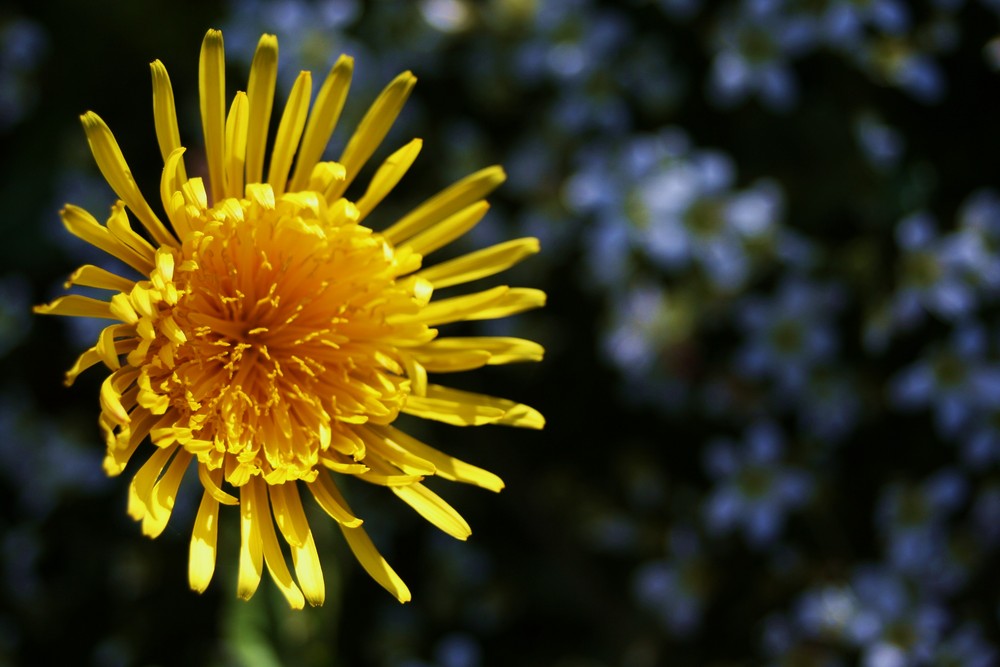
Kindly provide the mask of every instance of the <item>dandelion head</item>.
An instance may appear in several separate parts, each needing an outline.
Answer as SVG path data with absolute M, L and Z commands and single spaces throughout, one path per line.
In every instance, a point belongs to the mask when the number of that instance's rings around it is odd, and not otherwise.
M 37 312 L 112 320 L 66 375 L 69 384 L 84 370 L 102 363 L 110 371 L 100 389 L 100 420 L 107 444 L 105 472 L 117 476 L 139 458 L 129 491 L 128 513 L 154 538 L 166 527 L 185 471 L 195 466 L 203 493 L 191 540 L 189 577 L 192 589 L 204 591 L 214 574 L 221 505 L 238 506 L 241 539 L 237 591 L 244 599 L 256 592 L 265 566 L 292 607 L 324 602 L 322 567 L 300 494 L 309 495 L 337 524 L 364 569 L 403 602 L 410 592 L 373 545 L 337 485 L 346 476 L 385 486 L 446 533 L 464 540 L 471 532 L 463 517 L 421 482 L 433 475 L 498 491 L 504 485 L 496 475 L 444 454 L 393 426 L 400 413 L 460 426 L 496 424 L 540 429 L 545 421 L 535 409 L 509 400 L 462 391 L 432 382 L 429 374 L 471 370 L 485 365 L 540 360 L 543 349 L 533 341 L 509 337 L 441 337 L 438 327 L 461 321 L 500 318 L 543 305 L 545 296 L 539 290 L 501 286 L 435 300 L 435 291 L 499 273 L 539 250 L 536 238 L 516 239 L 429 266 L 424 258 L 472 229 L 487 212 L 486 196 L 505 179 L 501 167 L 488 167 L 458 182 L 376 231 L 367 221 L 417 158 L 422 143 L 415 139 L 385 159 L 360 197 L 350 200 L 344 194 L 381 143 L 416 82 L 408 71 L 394 79 L 374 102 L 335 162 L 321 159 L 347 97 L 354 62 L 344 55 L 336 62 L 313 99 L 311 74 L 301 73 L 289 94 L 272 143 L 268 141 L 277 71 L 278 40 L 266 34 L 258 44 L 246 92 L 238 92 L 226 111 L 222 33 L 212 30 L 202 44 L 199 75 L 206 176 L 188 177 L 168 73 L 159 61 L 152 63 L 155 130 L 164 162 L 160 193 L 165 222 L 142 195 L 109 128 L 91 111 L 81 118 L 98 166 L 119 198 L 104 225 L 82 208 L 67 204 L 61 215 L 68 230 L 131 268 L 128 276 L 89 264 L 74 272 L 67 284 L 105 290 L 107 299 L 73 294 L 36 308 Z

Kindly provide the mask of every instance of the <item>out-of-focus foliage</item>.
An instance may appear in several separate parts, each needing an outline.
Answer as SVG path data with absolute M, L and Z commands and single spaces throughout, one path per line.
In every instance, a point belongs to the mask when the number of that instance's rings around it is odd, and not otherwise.
M 1000 3 L 989 0 L 571 0 L 249 1 L 222 4 L 65 2 L 0 7 L 0 130 L 4 239 L 0 269 L 0 494 L 0 664 L 190 665 L 388 665 L 409 667 L 734 665 L 992 665 L 1000 658 L 1000 172 L 991 164 L 1000 152 Z M 83 246 L 62 233 L 55 211 L 67 200 L 99 210 L 113 200 L 91 163 L 76 114 L 92 107 L 113 126 L 141 185 L 156 185 L 159 170 L 145 62 L 161 57 L 175 82 L 183 135 L 198 136 L 196 46 L 209 26 L 223 27 L 234 79 L 241 82 L 260 33 L 279 35 L 284 88 L 301 68 L 323 73 L 341 51 L 355 55 L 358 69 L 343 124 L 350 127 L 392 75 L 411 68 L 420 81 L 385 150 L 423 136 L 424 153 L 374 225 L 475 168 L 501 162 L 510 178 L 466 248 L 524 233 L 540 236 L 544 253 L 519 268 L 517 282 L 548 290 L 548 308 L 493 327 L 543 340 L 549 355 L 539 367 L 491 371 L 488 390 L 539 406 L 550 423 L 540 435 L 488 429 L 473 441 L 442 426 L 421 433 L 444 449 L 498 472 L 508 484 L 502 495 L 435 486 L 474 527 L 469 543 L 456 543 L 359 484 L 348 489 L 377 542 L 413 589 L 414 601 L 401 607 L 360 573 L 334 534 L 318 534 L 332 590 L 325 608 L 292 614 L 272 590 L 242 604 L 221 584 L 200 598 L 186 590 L 185 563 L 192 507 L 179 507 L 166 536 L 150 543 L 124 515 L 126 483 L 102 477 L 93 381 L 65 391 L 58 382 L 85 339 L 78 330 L 28 318 L 28 306 L 48 298 L 79 261 Z M 223 549 L 235 553 L 236 526 L 223 524 Z M 335 157 L 349 133 L 341 129 L 330 150 Z

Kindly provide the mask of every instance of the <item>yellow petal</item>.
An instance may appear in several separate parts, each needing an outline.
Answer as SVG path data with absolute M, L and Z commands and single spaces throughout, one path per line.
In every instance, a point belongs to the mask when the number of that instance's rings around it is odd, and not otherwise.
M 544 418 L 535 410 L 527 406 L 506 399 L 429 384 L 426 396 L 409 396 L 402 411 L 416 416 L 461 426 L 478 425 L 493 423 L 539 429 L 544 426 Z
M 246 157 L 248 117 L 248 103 L 246 94 L 241 91 L 237 93 L 232 104 L 226 124 L 225 166 L 226 172 L 226 192 L 228 196 L 239 198 L 244 195 L 244 169 Z
M 294 175 L 289 190 L 298 191 L 306 188 L 314 167 L 321 158 L 338 121 L 347 96 L 352 76 L 354 60 L 346 55 L 341 55 L 330 71 L 318 94 L 307 124 L 297 159 Z
M 257 506 L 253 490 L 254 482 L 252 480 L 240 488 L 240 514 L 241 540 L 237 589 L 237 594 L 241 599 L 249 600 L 257 590 L 262 576 L 263 556 L 263 545 L 259 525 L 261 508 Z
M 134 327 L 126 324 L 106 326 L 99 335 L 95 349 L 103 362 L 112 370 L 117 370 L 121 367 L 119 359 L 119 355 L 136 345 L 135 340 L 116 340 L 116 338 L 130 333 L 134 334 Z
M 490 207 L 486 201 L 479 201 L 459 211 L 409 239 L 405 244 L 424 257 L 453 241 L 474 227 L 484 216 Z
M 312 606 L 321 605 L 325 597 L 325 585 L 321 566 L 313 537 L 302 506 L 297 487 L 294 482 L 269 486 L 273 509 L 279 528 L 291 548 L 293 563 L 299 584 L 306 599 Z
M 309 525 L 302 507 L 297 488 L 294 482 L 272 485 L 268 487 L 274 516 L 285 540 L 292 546 L 303 546 L 310 532 Z
M 145 535 L 154 538 L 160 535 L 166 526 L 172 513 L 178 489 L 192 457 L 192 453 L 180 447 L 163 476 L 157 481 L 150 495 L 149 510 L 143 518 L 142 525 L 142 530 Z
M 135 282 L 99 267 L 92 265 L 84 265 L 75 271 L 64 284 L 66 288 L 75 285 L 124 292 L 130 291 Z
M 330 161 L 317 163 L 314 167 L 306 189 L 318 192 L 324 192 L 333 187 L 334 181 L 343 181 L 346 177 L 346 171 L 340 163 Z
M 363 118 L 348 143 L 339 161 L 346 168 L 347 174 L 345 181 L 326 193 L 329 201 L 341 196 L 382 141 L 396 119 L 407 99 L 416 81 L 416 77 L 408 71 L 400 74 L 384 89 Z
M 166 162 L 163 166 L 163 173 L 160 177 L 160 199 L 163 203 L 163 208 L 181 241 L 185 241 L 191 237 L 192 231 L 188 213 L 184 208 L 185 202 L 183 189 L 188 182 L 184 173 L 184 153 L 185 149 L 181 147 L 173 151 L 167 158 Z
M 383 232 L 384 236 L 396 245 L 400 245 L 407 239 L 426 228 L 448 217 L 485 197 L 504 181 L 506 176 L 502 168 L 498 166 L 492 166 L 479 171 L 464 178 L 427 200 Z
M 541 413 L 535 409 L 523 404 L 513 404 L 512 407 L 508 408 L 503 418 L 497 423 L 503 425 L 525 428 L 538 429 L 544 428 L 545 420 Z
M 275 35 L 265 34 L 260 39 L 252 62 L 247 92 L 249 103 L 249 115 L 246 166 L 246 183 L 251 184 L 261 183 L 268 131 L 273 106 L 276 83 L 278 55 L 278 43 Z
M 222 474 L 222 468 L 210 471 L 203 465 L 198 465 L 198 471 L 199 477 L 206 494 L 210 495 L 216 502 L 228 505 L 239 505 L 239 500 L 233 496 L 227 493 L 221 488 Z
M 293 563 L 298 581 L 307 602 L 312 606 L 318 606 L 323 604 L 325 600 L 325 584 L 321 564 L 311 531 L 307 536 L 305 543 L 301 547 L 291 546 Z
M 122 473 L 131 457 L 152 428 L 162 417 L 158 415 L 154 415 L 144 408 L 137 407 L 130 416 L 130 421 L 127 427 L 127 439 L 123 439 L 121 434 L 109 443 L 108 450 L 103 465 L 106 474 L 113 477 Z
M 67 386 L 72 386 L 78 376 L 84 371 L 101 361 L 101 356 L 94 347 L 88 349 L 80 355 L 75 363 L 65 375 L 64 384 Z
M 372 430 L 381 433 L 385 439 L 409 451 L 434 465 L 436 470 L 436 475 L 448 480 L 474 485 L 497 492 L 504 488 L 504 483 L 497 475 L 448 455 L 416 439 L 402 431 L 391 426 L 380 426 L 372 425 Z
M 297 78 L 291 91 L 280 121 L 269 168 L 268 180 L 277 196 L 284 193 L 293 157 L 298 146 L 306 120 L 312 91 L 311 73 L 303 70 Z
M 392 491 L 427 520 L 444 532 L 460 540 L 465 540 L 471 534 L 471 530 L 467 522 L 450 505 L 429 489 L 422 484 L 418 483 L 401 487 L 391 487 Z
M 208 167 L 213 203 L 220 203 L 225 197 L 224 163 L 225 123 L 225 78 L 224 45 L 222 33 L 218 30 L 208 30 L 202 44 L 199 63 L 199 77 L 200 107 L 205 145 L 205 155 Z
M 438 289 L 472 281 L 499 273 L 516 264 L 527 257 L 538 252 L 540 248 L 538 240 L 530 237 L 505 242 L 452 259 L 422 270 L 414 274 L 430 282 Z
M 350 548 L 358 561 L 370 576 L 392 594 L 401 602 L 408 602 L 411 598 L 410 591 L 402 580 L 394 571 L 385 559 L 378 551 L 364 529 L 360 527 L 351 528 L 341 525 L 341 530 Z
M 544 348 L 538 343 L 525 339 L 510 337 L 448 337 L 437 339 L 409 352 L 430 372 L 448 372 L 470 370 L 487 364 L 496 365 L 518 362 L 539 361 L 543 358 Z
M 340 524 L 350 528 L 361 526 L 362 520 L 353 514 L 328 473 L 321 471 L 314 482 L 307 485 L 320 507 L 332 518 Z
M 152 245 L 132 229 L 123 202 L 119 201 L 112 208 L 107 223 L 107 227 L 111 234 L 123 244 L 144 257 L 155 257 L 155 249 Z
M 189 567 L 188 574 L 190 587 L 198 593 L 205 592 L 213 576 L 216 563 L 219 503 L 207 490 L 203 495 L 195 521 L 189 551 Z
M 155 130 L 162 157 L 165 163 L 171 154 L 182 146 L 178 125 L 174 97 L 168 72 L 160 60 L 155 60 L 151 65 Z M 176 167 L 179 180 L 183 182 L 186 178 L 183 162 Z
M 464 320 L 470 315 L 490 307 L 504 298 L 511 289 L 506 286 L 499 286 L 476 293 L 443 299 L 429 304 L 415 313 L 391 315 L 387 318 L 390 324 L 401 324 L 413 322 L 418 322 L 430 327 Z
M 111 303 L 80 295 L 67 295 L 56 299 L 49 304 L 35 306 L 33 310 L 38 314 L 50 314 L 68 316 L 101 318 L 108 319 L 116 319 L 110 309 Z
M 399 182 L 415 161 L 422 147 L 422 139 L 414 139 L 403 147 L 392 154 L 380 166 L 370 181 L 366 193 L 355 203 L 360 214 L 358 219 L 364 219 L 388 194 Z
M 530 288 L 510 288 L 501 298 L 492 303 L 487 307 L 466 314 L 464 320 L 484 320 L 501 318 L 544 306 L 546 301 L 546 294 L 541 290 Z
M 495 406 L 451 400 L 439 397 L 421 396 L 410 395 L 403 409 L 404 413 L 457 426 L 477 426 L 497 422 L 506 414 L 503 409 Z
M 152 255 L 147 257 L 130 248 L 113 236 L 107 228 L 99 224 L 95 218 L 85 210 L 73 205 L 67 205 L 60 213 L 63 223 L 70 233 L 129 265 L 146 276 L 152 268 Z
M 259 479 L 253 479 L 244 488 L 249 487 L 254 496 L 253 520 L 257 524 L 262 542 L 264 561 L 273 580 L 285 597 L 291 608 L 300 609 L 304 607 L 304 597 L 292 577 L 277 539 L 264 482 Z
M 163 225 L 144 198 L 111 131 L 99 116 L 92 112 L 87 112 L 81 118 L 94 157 L 102 174 L 112 189 L 136 215 L 145 228 L 159 245 L 176 245 L 176 240 Z
M 157 448 L 132 479 L 129 489 L 128 506 L 128 513 L 134 520 L 142 520 L 151 510 L 151 493 L 164 468 L 177 450 L 177 445 L 165 448 Z
M 356 429 L 361 435 L 369 449 L 386 461 L 408 474 L 424 476 L 435 474 L 436 469 L 433 464 L 410 451 L 387 439 L 379 432 L 362 427 Z M 366 461 L 370 460 L 366 457 Z

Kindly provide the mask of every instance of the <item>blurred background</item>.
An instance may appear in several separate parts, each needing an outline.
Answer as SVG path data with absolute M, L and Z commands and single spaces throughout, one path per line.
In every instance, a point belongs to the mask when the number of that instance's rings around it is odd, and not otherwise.
M 162 666 L 649 667 L 662 665 L 983 666 L 1000 661 L 1000 114 L 1000 3 L 995 0 L 419 0 L 268 0 L 140 3 L 0 1 L 0 665 Z M 453 542 L 380 489 L 344 484 L 373 538 L 413 591 L 413 602 L 401 606 L 363 573 L 328 520 L 314 521 L 329 589 L 325 607 L 292 613 L 267 577 L 251 603 L 234 598 L 239 528 L 223 518 L 219 568 L 210 589 L 199 597 L 186 586 L 186 560 L 196 493 L 183 494 L 166 534 L 151 542 L 125 514 L 128 479 L 105 479 L 97 420 L 100 371 L 65 389 L 61 377 L 98 330 L 92 323 L 33 317 L 29 307 L 60 294 L 66 275 L 97 252 L 64 232 L 56 212 L 69 201 L 102 216 L 115 199 L 93 164 L 77 115 L 93 109 L 108 122 L 152 202 L 162 166 L 153 129 L 148 62 L 163 59 L 173 80 L 185 144 L 201 146 L 197 93 L 198 49 L 207 27 L 224 29 L 230 96 L 244 85 L 254 46 L 263 31 L 280 37 L 280 103 L 300 68 L 322 76 L 341 51 L 357 57 L 353 89 L 329 155 L 337 155 L 361 113 L 396 72 L 412 69 L 420 82 L 375 162 L 416 135 L 426 140 L 420 160 L 376 216 L 383 223 L 474 169 L 500 162 L 510 174 L 486 220 L 463 241 L 465 250 L 521 235 L 539 236 L 544 251 L 508 275 L 513 284 L 545 288 L 547 308 L 478 329 L 539 339 L 548 349 L 543 364 L 478 370 L 463 386 L 532 403 L 549 419 L 542 433 L 412 423 L 407 428 L 443 450 L 497 472 L 508 486 L 500 495 L 444 483 L 431 485 L 467 517 L 474 531 L 468 543 Z

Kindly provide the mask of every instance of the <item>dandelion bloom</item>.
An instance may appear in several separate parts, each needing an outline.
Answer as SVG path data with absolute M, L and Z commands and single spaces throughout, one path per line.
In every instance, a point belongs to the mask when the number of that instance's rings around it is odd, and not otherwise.
M 501 167 L 489 167 L 462 179 L 377 232 L 363 224 L 414 162 L 422 143 L 414 139 L 382 162 L 362 195 L 352 202 L 343 195 L 385 136 L 416 82 L 408 71 L 389 84 L 366 113 L 337 162 L 321 160 L 349 90 L 353 61 L 344 55 L 335 63 L 311 105 L 311 73 L 299 74 L 283 110 L 264 179 L 265 154 L 277 73 L 277 39 L 264 34 L 255 52 L 246 93 L 238 92 L 226 113 L 222 32 L 209 30 L 202 45 L 199 74 L 207 179 L 187 176 L 170 81 L 161 62 L 152 62 L 154 122 L 164 163 L 160 191 L 166 225 L 143 197 L 109 128 L 91 111 L 81 117 L 97 165 L 119 198 L 104 226 L 82 208 L 67 205 L 61 213 L 66 229 L 142 274 L 138 281 L 89 264 L 73 273 L 67 284 L 109 291 L 110 299 L 69 294 L 35 310 L 42 313 L 112 320 L 66 375 L 68 385 L 85 369 L 102 362 L 111 371 L 100 388 L 101 424 L 108 445 L 104 466 L 109 475 L 120 474 L 140 447 L 144 460 L 129 485 L 128 512 L 151 538 L 167 525 L 183 475 L 194 464 L 203 490 L 190 544 L 189 581 L 195 591 L 206 590 L 215 569 L 220 505 L 239 506 L 240 540 L 237 594 L 249 599 L 259 586 L 264 564 L 292 607 L 321 604 L 326 596 L 321 566 L 300 493 L 304 488 L 339 526 L 355 556 L 371 576 L 403 602 L 411 597 L 407 587 L 379 554 L 337 487 L 336 478 L 349 475 L 388 488 L 434 525 L 461 540 L 471 531 L 460 515 L 421 482 L 431 474 L 497 491 L 504 485 L 497 476 L 431 448 L 392 425 L 400 413 L 460 426 L 490 424 L 542 428 L 543 416 L 523 404 L 431 383 L 427 375 L 542 358 L 543 349 L 532 341 L 507 337 L 439 337 L 436 327 L 460 321 L 499 318 L 544 305 L 542 291 L 503 286 L 432 301 L 434 291 L 496 274 L 539 250 L 536 238 L 515 239 L 424 268 L 424 258 L 472 228 L 488 210 L 484 197 L 505 179 Z M 146 235 L 132 229 L 127 210 L 139 221 Z M 294 578 L 284 552 L 290 552 Z

